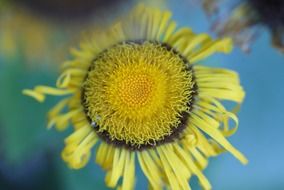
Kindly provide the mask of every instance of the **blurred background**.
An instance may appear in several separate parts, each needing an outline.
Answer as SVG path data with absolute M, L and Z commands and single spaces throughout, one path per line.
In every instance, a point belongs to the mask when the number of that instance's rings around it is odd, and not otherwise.
M 80 170 L 70 170 L 61 159 L 60 154 L 63 147 L 63 141 L 70 131 L 59 133 L 53 129 L 46 130 L 46 114 L 50 107 L 56 103 L 59 99 L 51 97 L 42 105 L 32 99 L 21 94 L 22 89 L 32 87 L 38 84 L 54 85 L 59 72 L 60 63 L 69 58 L 68 53 L 71 47 L 77 47 L 82 33 L 89 32 L 93 29 L 107 24 L 139 2 L 143 2 L 173 11 L 173 17 L 179 25 L 191 27 L 195 32 L 208 32 L 215 37 L 215 33 L 210 30 L 211 23 L 198 1 L 182 0 L 137 1 L 133 0 L 86 1 L 84 5 L 75 4 L 82 1 L 70 1 L 64 0 L 59 3 L 55 1 L 46 1 L 23 0 L 0 0 L 0 189 L 7 190 L 21 189 L 86 190 L 100 190 L 107 189 L 104 184 L 104 172 L 92 161 L 84 168 Z M 283 149 L 284 117 L 284 73 L 284 56 L 270 45 L 270 34 L 268 29 L 264 27 L 258 29 L 261 35 L 254 41 L 248 54 L 236 47 L 230 55 L 215 55 L 202 62 L 209 66 L 230 68 L 239 72 L 242 84 L 246 91 L 246 98 L 239 113 L 240 126 L 236 134 L 231 137 L 230 141 L 248 157 L 250 163 L 244 167 L 231 155 L 226 153 L 216 158 L 212 158 L 205 173 L 211 182 L 214 189 L 221 190 L 249 190 L 253 189 L 264 190 L 284 190 L 284 153 Z M 136 189 L 147 189 L 146 181 L 141 171 L 138 171 Z M 199 189 L 195 178 L 191 182 L 194 189 Z

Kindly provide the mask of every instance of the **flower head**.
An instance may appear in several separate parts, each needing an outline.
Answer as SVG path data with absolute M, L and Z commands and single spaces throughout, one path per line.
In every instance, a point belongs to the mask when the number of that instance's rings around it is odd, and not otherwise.
M 122 19 L 105 31 L 96 31 L 93 38 L 81 44 L 81 49 L 72 51 L 76 59 L 64 63 L 63 71 L 57 82 L 57 88 L 38 86 L 31 90 L 24 90 L 24 94 L 34 97 L 39 101 L 44 101 L 46 94 L 61 96 L 67 96 L 48 113 L 49 127 L 55 126 L 58 130 L 64 130 L 70 121 L 74 127 L 74 132 L 65 141 L 66 145 L 62 153 L 62 157 L 71 168 L 78 169 L 84 167 L 90 158 L 92 146 L 99 144 L 96 154 L 96 162 L 107 172 L 106 179 L 106 185 L 113 188 L 119 186 L 123 189 L 133 189 L 135 182 L 135 164 L 137 160 L 152 189 L 161 189 L 165 187 L 172 189 L 190 189 L 188 181 L 192 175 L 196 175 L 204 189 L 211 189 L 211 185 L 202 173 L 207 164 L 209 157 L 217 155 L 225 150 L 230 152 L 243 163 L 247 162 L 246 158 L 225 139 L 236 131 L 238 124 L 238 120 L 235 114 L 229 111 L 220 103 L 225 100 L 241 103 L 244 97 L 244 92 L 239 83 L 238 75 L 233 71 L 196 65 L 197 62 L 216 52 L 228 53 L 232 48 L 231 39 L 214 40 L 206 34 L 195 34 L 188 28 L 176 29 L 176 23 L 170 19 L 172 13 L 151 8 L 146 8 L 141 5 L 134 9 L 129 16 Z M 229 120 L 233 120 L 236 126 L 229 126 Z M 119 185 L 119 178 L 123 179 Z

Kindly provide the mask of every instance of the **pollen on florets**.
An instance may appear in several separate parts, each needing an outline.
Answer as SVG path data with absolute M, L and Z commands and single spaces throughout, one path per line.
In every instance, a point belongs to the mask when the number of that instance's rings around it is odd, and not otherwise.
M 121 43 L 114 46 L 104 51 L 97 56 L 90 69 L 83 86 L 83 93 L 84 105 L 87 115 L 91 121 L 97 123 L 97 132 L 107 134 L 110 141 L 121 141 L 128 145 L 137 147 L 149 144 L 155 144 L 169 136 L 180 126 L 182 119 L 181 119 L 190 108 L 190 103 L 192 100 L 194 83 L 192 70 L 178 53 L 165 45 L 159 43 L 146 41 L 137 43 L 133 42 Z

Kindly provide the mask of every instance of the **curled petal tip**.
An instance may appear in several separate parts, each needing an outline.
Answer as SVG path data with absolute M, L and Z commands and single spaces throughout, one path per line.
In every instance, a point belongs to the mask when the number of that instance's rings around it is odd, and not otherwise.
M 26 89 L 22 91 L 22 94 L 28 96 L 32 97 L 33 98 L 39 102 L 42 102 L 40 103 L 44 102 L 45 98 L 45 96 L 34 91 L 29 89 Z

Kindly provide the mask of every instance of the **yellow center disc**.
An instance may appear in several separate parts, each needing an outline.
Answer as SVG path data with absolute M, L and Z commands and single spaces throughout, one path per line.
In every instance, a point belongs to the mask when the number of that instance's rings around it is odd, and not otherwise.
M 147 103 L 151 97 L 151 96 L 153 89 L 153 83 L 154 83 L 153 79 L 145 74 L 133 74 L 133 73 L 130 75 L 125 77 L 125 79 L 120 81 L 120 85 L 119 86 L 120 90 L 118 95 L 123 103 L 135 109 L 139 108 L 146 104 L 148 104 Z
M 85 110 L 88 117 L 96 126 L 97 133 L 110 141 L 121 143 L 131 147 L 138 147 L 150 145 L 154 145 L 170 136 L 182 123 L 184 114 L 189 112 L 192 99 L 194 82 L 192 75 L 192 71 L 188 65 L 180 55 L 166 45 L 154 42 L 145 42 L 139 43 L 129 42 L 115 45 L 99 54 L 92 65 L 83 86 L 83 97 Z

